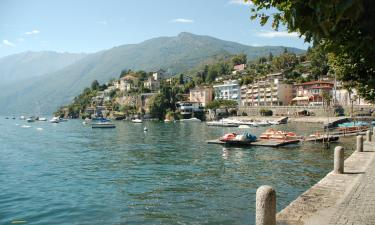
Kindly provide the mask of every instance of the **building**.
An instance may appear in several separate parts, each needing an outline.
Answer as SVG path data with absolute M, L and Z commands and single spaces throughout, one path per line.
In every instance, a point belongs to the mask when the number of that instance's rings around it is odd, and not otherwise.
M 159 70 L 155 72 L 154 71 L 152 76 L 155 81 L 159 81 L 166 78 L 166 74 L 164 70 Z
M 213 100 L 213 89 L 210 87 L 195 87 L 195 88 L 190 90 L 190 94 L 189 99 L 191 102 L 199 102 L 204 107 Z
M 187 101 L 183 101 L 185 102 L 179 102 L 176 104 L 177 108 L 178 112 L 179 111 L 183 118 L 190 118 L 192 117 L 194 113 L 202 113 L 204 109 L 204 108 L 201 103 L 197 102 Z
M 253 84 L 245 85 L 241 87 L 241 106 L 274 106 L 289 105 L 293 97 L 293 85 L 283 83 L 283 73 L 273 73 L 275 74 L 270 74 L 260 79 L 256 80 Z
M 159 90 L 160 88 L 160 80 L 154 78 L 156 77 L 153 76 L 151 77 L 149 77 L 144 83 L 144 87 L 154 92 Z
M 372 105 L 370 104 L 372 103 L 368 102 L 362 98 L 360 98 L 358 94 L 356 89 L 353 89 L 349 92 L 347 89 L 341 88 L 339 85 L 337 90 L 334 90 L 334 94 L 333 102 L 338 105 L 345 106 L 355 105 L 359 106 L 364 105 Z
M 241 72 L 245 70 L 246 68 L 246 64 L 238 64 L 240 65 L 236 65 L 233 67 L 234 71 Z
M 127 92 L 134 88 L 135 88 L 134 82 L 136 78 L 132 76 L 126 76 L 119 79 L 119 80 L 114 82 L 114 86 L 121 91 Z
M 239 102 L 240 100 L 240 86 L 238 80 L 227 80 L 229 81 L 224 81 L 224 84 L 220 84 L 216 85 L 213 86 L 215 95 L 215 99 L 232 100 Z
M 296 95 L 292 100 L 294 105 L 304 105 L 323 106 L 325 101 L 329 101 L 332 99 L 333 93 L 334 83 L 330 81 L 310 81 L 312 82 L 307 82 L 295 85 L 295 91 Z M 326 94 L 326 96 L 330 99 L 324 99 Z

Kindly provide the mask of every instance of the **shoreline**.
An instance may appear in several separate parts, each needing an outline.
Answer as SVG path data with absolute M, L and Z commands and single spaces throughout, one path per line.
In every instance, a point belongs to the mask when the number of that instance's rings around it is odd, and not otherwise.
M 375 150 L 373 142 L 364 142 L 364 152 L 358 152 L 354 151 L 344 162 L 345 167 L 344 174 L 334 174 L 332 170 L 327 175 L 314 185 L 303 193 L 277 214 L 277 224 L 290 225 L 300 225 L 307 224 L 311 225 L 326 224 L 331 220 L 335 218 L 335 215 L 339 213 L 342 203 L 347 199 L 357 195 L 356 191 L 357 187 L 365 176 L 375 163 Z

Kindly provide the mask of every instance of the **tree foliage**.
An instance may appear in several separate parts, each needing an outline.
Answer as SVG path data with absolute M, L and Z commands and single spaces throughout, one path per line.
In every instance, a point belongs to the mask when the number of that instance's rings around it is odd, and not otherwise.
M 339 76 L 338 78 L 346 82 L 354 82 L 354 84 L 362 96 L 371 101 L 375 101 L 375 57 L 373 56 L 375 51 L 374 39 L 375 33 L 375 3 L 371 0 L 343 0 L 339 1 L 333 0 L 318 1 L 292 0 L 277 1 L 271 0 L 252 0 L 254 7 L 252 7 L 252 19 L 259 19 L 262 25 L 266 24 L 271 17 L 273 29 L 278 29 L 281 24 L 285 24 L 290 32 L 297 32 L 304 37 L 306 41 L 321 44 L 325 47 L 328 52 L 332 53 L 330 62 L 334 63 L 333 69 Z M 277 13 L 272 10 L 266 11 L 272 8 L 277 8 Z M 342 66 L 333 62 L 343 62 Z

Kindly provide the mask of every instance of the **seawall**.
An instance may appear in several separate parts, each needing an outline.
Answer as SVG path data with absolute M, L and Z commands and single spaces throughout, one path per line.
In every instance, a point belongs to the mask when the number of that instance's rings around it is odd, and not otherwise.
M 302 194 L 277 214 L 277 225 L 305 225 L 344 224 L 375 224 L 375 187 L 372 186 L 375 184 L 375 142 L 368 142 L 364 141 L 364 152 L 354 152 L 345 160 L 344 167 L 344 174 L 336 174 L 332 172 L 328 173 L 325 177 L 312 187 Z

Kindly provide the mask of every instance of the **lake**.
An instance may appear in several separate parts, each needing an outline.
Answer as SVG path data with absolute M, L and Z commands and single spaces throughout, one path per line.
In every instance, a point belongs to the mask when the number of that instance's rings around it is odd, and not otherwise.
M 257 188 L 265 184 L 274 186 L 277 192 L 277 209 L 280 210 L 327 174 L 333 167 L 333 143 L 330 149 L 324 149 L 321 144 L 307 143 L 279 148 L 258 147 L 234 148 L 206 144 L 206 140 L 216 138 L 230 131 L 241 131 L 237 128 L 208 127 L 203 123 L 165 123 L 152 121 L 139 124 L 123 121 L 116 122 L 117 129 L 93 129 L 83 125 L 80 119 L 57 124 L 46 122 L 27 123 L 20 120 L 8 120 L 0 117 L 0 182 L 0 224 L 9 224 L 16 222 L 29 224 L 254 224 L 255 194 Z M 303 134 L 316 130 L 321 125 L 291 124 L 273 126 L 278 129 L 286 129 Z M 354 149 L 354 138 L 340 139 L 341 144 L 347 149 L 346 156 Z M 258 135 L 268 128 L 250 128 L 245 131 Z M 147 133 L 143 131 L 145 125 L 148 129 Z

